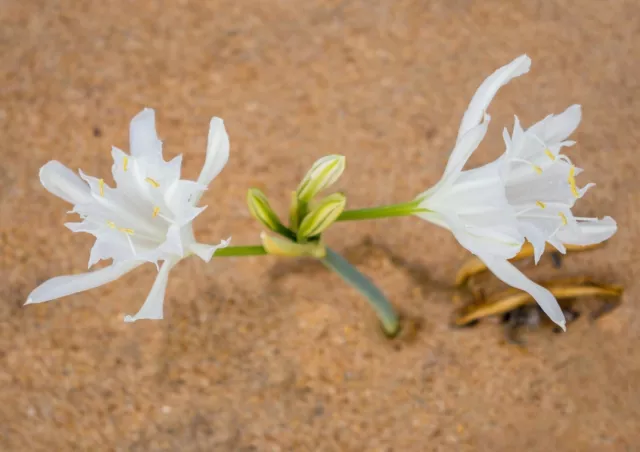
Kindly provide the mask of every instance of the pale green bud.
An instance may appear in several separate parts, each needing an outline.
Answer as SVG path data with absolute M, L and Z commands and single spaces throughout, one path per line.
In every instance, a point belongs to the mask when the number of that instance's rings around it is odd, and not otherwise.
M 337 181 L 345 169 L 346 161 L 345 157 L 340 155 L 329 155 L 317 160 L 305 176 L 298 187 L 297 192 L 297 198 L 305 202 L 308 202 L 317 194 Z
M 314 209 L 305 217 L 301 223 L 297 233 L 298 239 L 302 239 L 315 236 L 326 230 L 338 217 L 344 210 L 346 203 L 346 197 L 340 193 L 335 193 L 321 200 Z
M 292 199 L 289 212 L 289 223 L 290 221 L 289 227 L 293 232 L 297 231 L 299 224 L 299 202 L 296 191 L 292 191 Z
M 324 244 L 320 242 L 311 242 L 303 244 L 294 242 L 285 238 L 270 236 L 263 232 L 262 232 L 260 237 L 264 248 L 268 253 L 274 255 L 294 257 L 309 256 L 318 258 L 322 258 L 326 256 L 326 250 Z
M 258 189 L 254 188 L 248 189 L 247 198 L 247 202 L 249 210 L 253 217 L 260 221 L 265 226 L 271 230 L 277 232 L 283 229 L 283 225 L 280 222 L 276 214 L 271 207 L 265 194 Z

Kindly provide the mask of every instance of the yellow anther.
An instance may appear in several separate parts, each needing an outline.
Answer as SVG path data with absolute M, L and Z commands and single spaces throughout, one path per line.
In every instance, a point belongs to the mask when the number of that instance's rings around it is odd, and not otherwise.
M 107 224 L 110 228 L 115 229 L 116 227 L 115 223 L 112 221 L 107 221 Z
M 128 157 L 125 156 L 123 159 L 123 169 L 126 173 L 128 166 Z
M 562 224 L 563 226 L 568 224 L 568 221 L 564 213 L 560 212 L 559 215 L 562 221 Z
M 119 228 L 120 231 L 124 233 L 129 235 L 133 235 L 134 234 L 134 230 L 129 228 Z
M 537 174 L 542 174 L 543 171 L 541 167 L 537 165 L 533 164 L 532 165 L 533 169 L 535 170 Z
M 159 214 L 160 210 L 160 207 L 156 207 L 158 206 L 154 207 L 152 216 L 155 218 Z
M 541 201 L 536 201 L 536 205 L 541 208 L 543 209 L 546 208 L 546 204 Z
M 556 159 L 555 155 L 548 149 L 545 149 L 544 152 L 552 161 L 555 161 Z
M 568 180 L 573 196 L 577 198 L 579 197 L 579 193 L 576 185 L 575 176 L 575 168 L 573 165 L 569 171 Z
M 145 178 L 145 181 L 151 184 L 154 188 L 157 188 L 161 185 L 158 182 L 153 179 L 149 177 Z
M 105 183 L 103 179 L 99 179 L 99 192 L 101 196 L 104 196 L 104 187 Z

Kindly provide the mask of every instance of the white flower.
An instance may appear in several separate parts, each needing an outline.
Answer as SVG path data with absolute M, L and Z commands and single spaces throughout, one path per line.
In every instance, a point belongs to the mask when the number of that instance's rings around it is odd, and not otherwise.
M 40 169 L 40 178 L 43 186 L 51 193 L 74 205 L 72 212 L 80 215 L 82 222 L 64 224 L 74 232 L 87 232 L 97 237 L 89 257 L 89 267 L 102 259 L 113 259 L 110 266 L 87 273 L 52 278 L 33 290 L 26 303 L 40 303 L 94 288 L 115 280 L 145 262 L 153 262 L 160 270 L 145 303 L 135 316 L 125 316 L 125 321 L 132 322 L 141 319 L 162 319 L 164 295 L 170 270 L 182 259 L 194 254 L 208 262 L 217 248 L 227 246 L 229 239 L 214 246 L 197 243 L 193 235 L 192 222 L 206 207 L 195 207 L 203 192 L 224 167 L 229 157 L 229 141 L 222 119 L 216 118 L 211 119 L 205 163 L 197 181 L 180 180 L 181 155 L 166 163 L 162 156 L 162 143 L 156 135 L 154 109 L 145 109 L 132 119 L 130 126 L 130 156 L 114 146 L 112 153 L 114 162 L 112 172 L 117 187 L 111 188 L 104 180 L 88 176 L 80 171 L 81 177 L 57 161 L 50 161 Z M 158 261 L 163 261 L 162 266 L 158 267 Z
M 522 55 L 487 78 L 477 90 L 462 120 L 457 141 L 442 178 L 434 187 L 419 195 L 420 207 L 429 211 L 417 214 L 422 218 L 449 229 L 463 246 L 479 257 L 498 278 L 508 284 L 531 294 L 550 318 L 564 329 L 565 323 L 564 315 L 555 298 L 548 290 L 531 281 L 507 260 L 517 254 L 526 239 L 534 246 L 536 264 L 544 251 L 546 241 L 564 253 L 564 244 L 588 245 L 603 242 L 618 230 L 615 221 L 609 217 L 602 219 L 574 217 L 571 212 L 573 205 L 593 184 L 580 188 L 576 185 L 575 177 L 581 170 L 575 167 L 566 156 L 560 154 L 561 149 L 576 143 L 565 140 L 577 127 L 581 118 L 580 105 L 573 105 L 561 114 L 548 116 L 525 131 L 521 127 L 516 116 L 512 137 L 505 129 L 503 135 L 507 151 L 493 163 L 462 172 L 463 166 L 484 137 L 490 119 L 485 111 L 498 89 L 513 78 L 528 72 L 531 61 L 526 55 Z

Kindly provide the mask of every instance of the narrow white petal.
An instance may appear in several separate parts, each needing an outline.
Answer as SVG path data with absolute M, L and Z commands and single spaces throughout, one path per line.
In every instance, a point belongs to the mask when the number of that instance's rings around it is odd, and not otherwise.
M 465 224 L 455 212 L 438 212 L 441 218 L 461 245 L 472 253 L 477 255 L 486 254 L 497 256 L 506 259 L 515 256 L 522 246 L 524 239 L 519 233 L 515 227 L 515 221 L 507 214 L 495 214 L 496 220 L 494 226 L 469 228 Z
M 230 144 L 228 135 L 225 129 L 223 120 L 219 118 L 215 117 L 211 119 L 205 161 L 197 182 L 207 187 L 211 181 L 220 173 L 228 161 Z M 200 200 L 201 192 L 192 198 L 192 202 L 194 205 Z
M 488 255 L 477 256 L 482 260 L 498 279 L 513 287 L 524 291 L 528 293 L 533 297 L 550 319 L 566 331 L 566 323 L 564 315 L 557 301 L 551 292 L 545 288 L 535 283 L 529 279 L 512 264 L 506 260 L 496 257 Z
M 179 260 L 165 260 L 163 263 L 145 302 L 139 311 L 134 316 L 126 315 L 124 321 L 128 323 L 143 319 L 148 319 L 152 320 L 163 319 L 163 304 L 170 271 L 176 264 Z
M 183 256 L 183 246 L 181 238 L 181 230 L 180 226 L 175 225 L 171 225 L 168 229 L 165 241 L 160 246 L 160 250 L 167 253 L 172 254 L 179 256 Z
M 485 112 L 493 98 L 500 88 L 514 78 L 526 73 L 530 70 L 531 60 L 527 55 L 522 55 L 510 63 L 498 69 L 483 82 L 477 90 L 472 99 L 462 119 L 458 135 L 458 140 L 472 128 L 478 125 L 481 121 Z
M 550 145 L 562 142 L 573 133 L 578 126 L 581 120 L 581 106 L 576 104 L 569 107 L 563 112 L 557 115 L 549 115 L 541 121 L 528 128 L 528 132 L 534 133 L 538 137 L 546 144 Z
M 58 161 L 50 161 L 41 168 L 39 174 L 42 185 L 51 193 L 72 204 L 79 204 L 91 201 L 90 188 L 78 175 Z
M 472 128 L 459 139 L 454 148 L 450 156 L 442 178 L 434 188 L 430 192 L 436 191 L 453 184 L 471 155 L 475 151 L 487 132 L 488 125 L 490 121 L 490 116 L 486 114 L 482 123 Z
M 155 113 L 153 109 L 145 108 L 132 119 L 130 125 L 130 151 L 132 156 L 146 159 L 150 161 L 156 161 L 162 157 L 162 143 L 157 136 L 155 124 Z
M 231 236 L 227 239 L 222 241 L 217 245 L 210 245 L 199 243 L 194 243 L 189 247 L 190 251 L 194 253 L 204 261 L 209 262 L 217 249 L 223 248 L 228 246 L 231 240 Z
M 56 277 L 49 279 L 32 291 L 27 300 L 26 304 L 46 302 L 69 295 L 95 288 L 113 281 L 114 281 L 143 263 L 136 261 L 127 261 L 94 271 L 75 275 L 68 275 Z
M 617 225 L 614 219 L 608 216 L 601 219 L 591 219 L 587 221 L 579 221 L 572 227 L 565 227 L 558 231 L 555 236 L 559 241 L 565 244 L 580 245 L 591 245 L 600 243 L 610 238 L 617 230 Z

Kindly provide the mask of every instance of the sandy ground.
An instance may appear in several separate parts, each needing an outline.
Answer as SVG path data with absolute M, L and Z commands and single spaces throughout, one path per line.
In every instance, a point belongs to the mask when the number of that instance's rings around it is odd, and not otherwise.
M 100 450 L 139 451 L 640 451 L 640 292 L 639 161 L 640 113 L 640 3 L 630 0 L 341 1 L 68 1 L 1 0 L 0 5 L 0 317 L 0 451 Z M 312 161 L 330 152 L 347 155 L 348 168 L 338 187 L 348 195 L 351 208 L 406 201 L 435 182 L 443 169 L 469 98 L 486 75 L 525 51 L 533 58 L 532 72 L 503 89 L 491 107 L 492 127 L 471 165 L 487 162 L 501 152 L 501 128 L 511 126 L 515 112 L 526 125 L 581 102 L 585 114 L 570 156 L 586 171 L 579 181 L 599 184 L 574 209 L 581 216 L 613 215 L 621 229 L 604 249 L 567 257 L 561 270 L 554 270 L 547 256 L 532 276 L 587 275 L 626 286 L 622 307 L 593 323 L 583 316 L 562 336 L 543 328 L 525 333 L 527 351 L 505 344 L 499 323 L 488 320 L 471 329 L 451 330 L 453 276 L 467 254 L 447 232 L 413 218 L 336 225 L 325 239 L 378 283 L 398 308 L 422 325 L 416 335 L 391 342 L 383 338 L 365 301 L 316 262 L 263 257 L 218 259 L 208 265 L 190 258 L 175 269 L 168 286 L 164 321 L 123 324 L 123 314 L 137 312 L 156 274 L 151 264 L 108 286 L 51 303 L 22 307 L 28 293 L 39 283 L 55 275 L 85 271 L 92 238 L 63 228 L 68 206 L 42 189 L 38 179 L 38 168 L 52 158 L 91 174 L 110 177 L 110 145 L 128 148 L 128 121 L 145 106 L 155 108 L 166 157 L 184 154 L 184 176 L 195 179 L 203 160 L 209 117 L 224 117 L 232 142 L 230 162 L 202 201 L 210 206 L 196 221 L 196 235 L 213 243 L 232 234 L 234 245 L 257 243 L 260 227 L 249 217 L 243 201 L 250 186 L 262 188 L 281 212 L 287 208 L 289 194 Z M 580 305 L 587 313 L 598 301 L 589 299 Z

